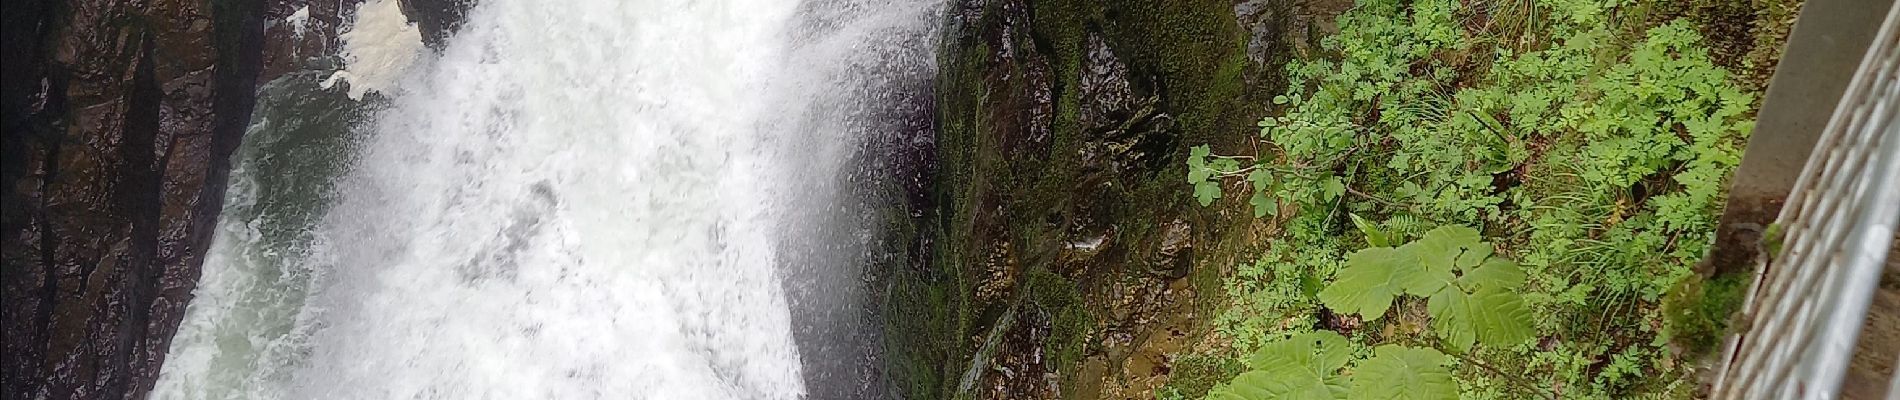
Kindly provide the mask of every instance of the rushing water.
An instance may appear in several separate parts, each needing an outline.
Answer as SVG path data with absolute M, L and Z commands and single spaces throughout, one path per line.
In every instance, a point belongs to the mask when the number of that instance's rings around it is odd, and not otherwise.
M 854 155 L 887 124 L 893 99 L 930 71 L 937 6 L 931 1 L 643 0 L 481 0 L 445 48 L 414 61 L 345 75 L 388 81 L 365 103 L 351 103 L 314 73 L 289 77 L 266 88 L 255 123 L 238 160 L 219 232 L 154 399 L 536 399 L 540 398 L 785 399 L 806 397 L 808 386 L 842 386 L 821 369 L 839 368 L 810 351 L 862 356 L 865 338 L 836 343 L 808 338 L 854 320 L 823 309 L 852 309 L 852 290 L 828 290 L 855 273 L 851 226 L 850 207 L 827 207 L 850 193 Z M 811 396 L 864 394 L 846 389 Z

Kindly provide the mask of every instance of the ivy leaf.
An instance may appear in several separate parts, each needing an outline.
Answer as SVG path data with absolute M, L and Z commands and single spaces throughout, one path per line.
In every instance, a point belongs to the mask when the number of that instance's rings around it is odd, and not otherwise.
M 1268 195 L 1274 185 L 1274 177 L 1268 169 L 1262 168 L 1256 168 L 1247 175 L 1247 180 L 1252 184 L 1253 194 L 1248 201 L 1254 207 L 1254 214 L 1255 218 L 1278 214 L 1278 202 Z
M 1218 182 L 1208 181 L 1202 181 L 1195 184 L 1195 197 L 1202 206 L 1208 206 L 1222 195 L 1222 190 Z
M 1322 193 L 1328 201 L 1337 198 L 1345 193 L 1345 186 L 1342 179 L 1336 175 L 1323 182 Z
M 1450 357 L 1435 350 L 1423 348 L 1413 348 L 1395 345 L 1386 345 L 1376 348 L 1374 356 L 1360 365 L 1355 372 L 1351 399 L 1380 400 L 1427 400 L 1458 399 L 1459 388 L 1445 364 L 1451 361 Z
M 1264 168 L 1257 168 L 1249 173 L 1246 178 L 1251 183 L 1263 191 L 1271 186 L 1273 182 L 1273 176 L 1271 172 Z
M 1278 204 L 1269 196 L 1265 190 L 1256 190 L 1249 200 L 1254 209 L 1254 216 L 1257 218 L 1272 215 L 1277 215 L 1278 208 Z
M 1383 315 L 1393 299 L 1409 287 L 1427 285 L 1431 282 L 1437 282 L 1441 286 L 1452 278 L 1449 269 L 1439 271 L 1416 268 L 1408 264 L 1408 259 L 1399 249 L 1380 247 L 1358 250 L 1349 256 L 1345 267 L 1338 272 L 1335 282 L 1319 293 L 1320 301 L 1337 312 L 1350 314 L 1356 313 L 1368 320 L 1375 320 Z
M 1432 325 L 1453 349 L 1468 349 L 1477 343 L 1499 347 L 1515 346 L 1535 337 L 1532 318 L 1520 295 L 1510 289 L 1494 287 L 1482 288 L 1471 294 L 1453 287 L 1431 296 L 1428 305 L 1428 311 L 1432 316 Z
M 1190 155 L 1187 161 L 1188 167 L 1187 183 L 1198 185 L 1207 180 L 1212 174 L 1212 170 L 1208 169 L 1206 158 L 1210 153 L 1207 145 L 1193 147 Z

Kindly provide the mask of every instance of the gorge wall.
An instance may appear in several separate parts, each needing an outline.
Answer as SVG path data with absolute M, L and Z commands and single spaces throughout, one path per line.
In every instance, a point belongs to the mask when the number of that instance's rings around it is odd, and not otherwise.
M 1267 108 L 1259 106 L 1286 86 L 1281 70 L 1310 32 L 1322 30 L 1350 1 L 950 0 L 935 89 L 936 141 L 929 194 L 896 230 L 914 238 L 890 250 L 907 256 L 905 265 L 882 267 L 891 283 L 881 299 L 891 315 L 906 315 L 888 322 L 893 384 L 912 399 L 990 398 L 1033 399 L 1154 398 L 1173 370 L 1195 368 L 1172 358 L 1192 343 L 1223 294 L 1219 277 L 1263 238 L 1269 221 L 1195 205 L 1186 177 L 1184 157 L 1192 145 L 1223 141 L 1238 145 Z
M 258 85 L 290 72 L 334 62 L 338 34 L 355 2 L 184 0 L 129 2 L 101 0 L 22 0 L 3 3 L 4 43 L 0 56 L 6 70 L 0 93 L 0 180 L 4 214 L 0 216 L 0 303 L 0 339 L 5 339 L 0 394 L 17 399 L 104 399 L 141 398 L 150 391 L 194 287 L 222 200 L 232 155 L 249 123 Z M 410 15 L 436 42 L 445 37 L 467 3 L 459 0 L 415 0 Z

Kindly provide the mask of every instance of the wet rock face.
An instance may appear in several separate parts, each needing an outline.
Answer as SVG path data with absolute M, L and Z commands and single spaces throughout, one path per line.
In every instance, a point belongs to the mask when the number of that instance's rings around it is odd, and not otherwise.
M 474 0 L 401 0 L 402 10 L 421 31 L 426 45 L 433 49 L 442 49 L 446 39 L 459 29 L 465 18 L 467 10 L 473 5 Z
M 248 119 L 258 62 L 260 16 L 254 10 L 235 8 L 211 9 L 201 2 L 156 2 L 142 7 L 99 1 L 79 1 L 62 5 L 7 3 L 5 122 L 5 218 L 0 254 L 5 259 L 4 290 L 5 390 L 16 398 L 136 398 L 150 387 L 194 282 L 222 194 L 226 166 Z M 144 20 L 146 24 L 125 24 L 128 19 Z
M 263 34 L 263 69 L 256 82 L 260 85 L 289 73 L 309 69 L 330 69 L 335 67 L 335 56 L 341 45 L 338 35 L 345 27 L 351 14 L 362 0 L 317 1 L 301 0 L 273 0 L 264 5 Z
M 973 318 L 938 337 L 908 340 L 901 331 L 889 337 L 973 351 L 907 361 L 965 371 L 962 387 L 912 393 L 914 398 L 1151 398 L 1155 373 L 1165 375 L 1168 338 L 1181 337 L 1177 315 L 1193 314 L 1197 288 L 1190 282 L 1205 242 L 1219 233 L 1190 223 L 1204 221 L 1184 179 L 1187 147 L 1248 129 L 1259 112 L 1242 108 L 1253 81 L 1245 74 L 1262 70 L 1248 57 L 1245 31 L 1231 1 L 962 0 L 951 3 L 937 91 L 938 158 L 936 224 L 920 231 L 940 233 L 931 269 L 968 283 L 931 292 L 957 294 L 915 306 L 933 312 L 944 303 Z M 933 385 L 921 378 L 911 386 Z M 1015 315 L 1012 324 L 997 315 Z
M 978 20 L 985 25 L 977 29 L 983 44 L 992 51 L 985 55 L 985 64 L 998 66 L 987 71 L 983 81 L 1005 95 L 998 98 L 999 105 L 988 109 L 990 119 L 1000 126 L 1012 128 L 995 130 L 996 136 L 1011 157 L 1042 157 L 1049 149 L 1054 112 L 1053 79 L 1048 58 L 1037 48 L 1031 33 L 1032 23 L 1028 5 L 1019 1 L 996 2 L 987 18 Z
M 0 339 L 4 339 L 0 396 L 10 399 L 102 399 L 141 398 L 151 389 L 196 282 L 224 194 L 231 156 L 248 125 L 258 85 L 287 73 L 333 64 L 338 32 L 358 1 L 310 2 L 295 0 L 248 1 L 156 0 L 147 2 L 25 0 L 5 2 L 0 12 L 4 25 L 0 134 L 0 261 Z M 467 1 L 412 0 L 420 11 L 412 14 L 438 44 L 459 21 Z
M 5 219 L 0 234 L 5 314 L 0 323 L 5 340 L 5 390 L 9 398 L 137 398 L 150 389 L 190 294 L 222 197 L 229 157 L 248 122 L 261 56 L 261 9 L 245 4 L 213 6 L 200 1 L 157 1 L 139 4 L 99 1 L 71 1 L 64 4 L 7 2 L 4 175 Z

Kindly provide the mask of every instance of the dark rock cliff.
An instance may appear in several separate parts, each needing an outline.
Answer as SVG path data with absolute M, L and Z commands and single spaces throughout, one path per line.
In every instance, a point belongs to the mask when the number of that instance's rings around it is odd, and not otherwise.
M 261 64 L 263 9 L 243 2 L 156 1 L 136 4 L 102 1 L 18 1 L 5 3 L 4 177 L 5 212 L 0 237 L 5 314 L 0 323 L 5 340 L 4 384 L 10 398 L 137 398 L 150 389 L 190 294 L 222 198 L 229 154 L 236 148 L 248 119 Z
M 4 77 L 0 79 L 0 190 L 0 339 L 4 339 L 4 355 L 0 357 L 0 394 L 9 399 L 99 399 L 142 398 L 152 387 L 191 294 L 222 203 L 230 161 L 249 122 L 258 84 L 289 72 L 310 67 L 335 53 L 342 16 L 356 1 L 329 2 L 212 0 L 157 0 L 141 2 L 94 0 L 17 0 L 0 4 Z M 456 24 L 466 1 L 413 0 L 427 5 L 413 14 L 436 43 Z M 307 6 L 308 20 L 299 28 L 285 19 Z
M 421 31 L 425 44 L 433 49 L 441 49 L 444 43 L 451 34 L 459 29 L 467 11 L 473 4 L 474 0 L 401 0 L 402 10 Z

